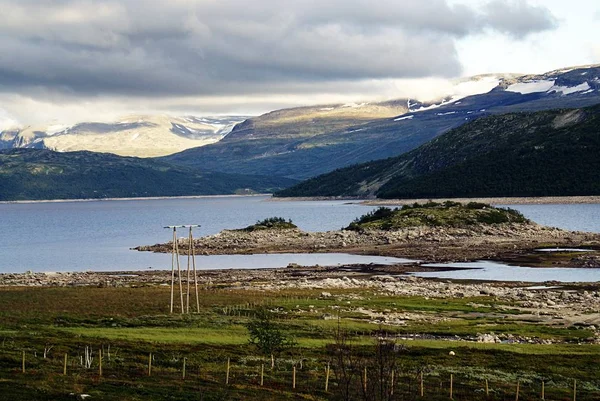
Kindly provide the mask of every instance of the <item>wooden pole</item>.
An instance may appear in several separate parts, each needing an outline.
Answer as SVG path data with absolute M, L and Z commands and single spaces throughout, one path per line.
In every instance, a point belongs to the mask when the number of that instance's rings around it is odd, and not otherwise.
M 519 399 L 520 382 L 518 381 L 517 380 L 516 395 L 515 401 L 518 401 Z
M 172 258 L 172 265 L 171 286 L 170 309 L 170 313 L 173 313 L 174 309 L 174 288 L 175 274 L 174 276 L 175 267 L 176 237 L 176 228 L 173 228 L 173 237 Z
M 185 380 L 186 374 L 186 358 L 184 358 L 183 361 L 182 378 L 184 380 Z
M 292 387 L 294 390 L 296 387 L 296 368 L 294 365 L 293 370 Z
M 420 374 L 420 396 L 423 397 L 424 397 L 424 390 L 423 375 L 423 371 L 421 371 Z
M 265 363 L 261 364 L 261 371 L 260 382 L 260 386 L 263 386 L 264 382 L 264 364 Z
M 226 385 L 230 384 L 229 383 L 230 366 L 230 358 L 227 359 L 226 374 Z
M 148 366 L 148 376 L 151 376 L 152 364 L 152 353 L 149 353 Z
M 365 365 L 363 373 L 363 389 L 366 394 L 367 390 L 367 368 Z
M 69 354 L 65 353 L 64 358 L 63 375 L 67 376 L 67 369 L 68 355 Z
M 326 369 L 325 390 L 326 393 L 328 390 L 329 383 L 330 369 L 330 364 L 328 361 Z
M 184 314 L 184 304 L 183 287 L 181 273 L 179 253 L 178 241 L 175 242 L 176 254 L 176 259 L 177 271 L 179 286 L 180 299 L 181 307 L 181 314 Z
M 187 268 L 187 272 L 186 305 L 186 313 L 189 314 L 190 310 L 189 311 L 190 305 L 190 279 L 191 259 L 192 237 L 192 229 L 190 226 L 189 230 L 188 241 L 188 249 Z
M 453 374 L 451 374 L 450 377 L 450 398 L 452 401 L 453 397 Z
M 393 395 L 394 393 L 395 375 L 395 370 L 392 370 L 391 375 L 391 384 L 390 395 Z
M 573 386 L 573 401 L 576 401 L 577 385 L 577 381 L 575 378 Z
M 25 352 L 23 349 L 22 354 L 22 373 L 25 373 L 26 372 L 25 363 Z
M 99 349 L 99 354 L 98 358 L 99 362 L 99 377 L 102 377 L 102 349 Z
M 486 397 L 489 397 L 489 390 L 488 379 L 485 380 L 485 385 Z
M 200 307 L 198 289 L 198 285 L 197 272 L 195 260 L 195 246 L 193 238 L 193 234 L 191 233 L 191 229 L 190 227 L 190 232 L 192 248 L 192 261 L 194 276 L 195 291 L 197 308 L 197 313 L 200 313 Z
M 545 383 L 546 382 L 542 381 L 541 394 L 541 400 L 545 400 Z

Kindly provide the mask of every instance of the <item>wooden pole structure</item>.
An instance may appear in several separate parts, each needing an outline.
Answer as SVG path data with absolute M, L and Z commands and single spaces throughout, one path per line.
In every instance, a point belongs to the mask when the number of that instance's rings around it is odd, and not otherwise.
M 489 397 L 489 390 L 488 379 L 485 380 L 485 385 L 486 397 Z
M 22 373 L 25 373 L 26 372 L 25 363 L 25 352 L 23 349 L 22 354 Z
M 294 365 L 293 369 L 292 386 L 293 389 L 297 388 L 296 387 L 296 368 Z
M 99 349 L 98 359 L 99 361 L 99 377 L 102 377 L 102 349 Z
M 148 366 L 148 376 L 151 376 L 152 364 L 152 353 L 149 353 Z
M 546 382 L 542 381 L 541 394 L 541 400 L 545 401 L 545 383 Z
M 261 364 L 261 371 L 260 382 L 260 386 L 263 386 L 264 382 L 264 364 L 265 363 Z
M 230 366 L 230 358 L 227 359 L 226 374 L 226 385 L 230 384 L 229 383 Z
M 450 377 L 450 398 L 452 401 L 453 397 L 453 374 L 451 374 Z
M 192 229 L 192 227 L 190 227 L 190 234 L 192 250 L 192 261 L 194 277 L 195 292 L 196 298 L 197 309 L 197 313 L 200 313 L 200 307 L 198 289 L 198 282 L 196 265 L 195 258 L 195 246 L 193 238 Z
M 63 375 L 67 376 L 67 369 L 68 355 L 69 354 L 65 353 L 64 358 Z
M 181 308 L 181 314 L 184 314 L 184 306 L 183 287 L 181 273 L 180 263 L 179 252 L 178 241 L 175 242 L 176 252 L 176 261 L 178 278 Z
M 577 381 L 578 380 L 574 379 L 573 390 L 573 401 L 576 401 L 577 385 Z
M 191 260 L 192 238 L 192 229 L 190 226 L 189 230 L 188 241 L 188 248 L 187 267 L 186 300 L 186 313 L 189 314 L 190 312 L 190 280 Z
M 174 273 L 175 269 L 175 265 L 176 245 L 175 247 L 176 241 L 176 229 L 177 228 L 173 227 L 173 237 L 172 258 L 172 264 L 171 285 L 171 290 L 170 309 L 170 313 L 174 313 L 174 285 L 175 277 Z
M 363 389 L 366 394 L 367 391 L 367 368 L 365 365 L 363 372 Z
M 183 361 L 182 378 L 184 380 L 185 380 L 186 374 L 186 358 L 184 358 Z
M 424 397 L 424 388 L 423 375 L 423 371 L 421 371 L 420 374 L 420 397 Z
M 390 395 L 393 395 L 394 393 L 395 375 L 395 370 L 392 370 L 391 375 L 391 384 Z
M 330 364 L 328 361 L 326 369 L 325 390 L 326 393 L 328 390 L 329 383 L 330 369 Z
M 519 399 L 520 382 L 521 381 L 517 381 L 516 394 L 516 396 L 515 401 L 518 401 Z

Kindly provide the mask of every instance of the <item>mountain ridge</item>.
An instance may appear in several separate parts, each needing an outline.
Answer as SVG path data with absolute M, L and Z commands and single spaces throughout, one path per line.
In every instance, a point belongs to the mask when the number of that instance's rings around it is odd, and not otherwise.
M 305 181 L 293 187 L 280 191 L 276 196 L 358 196 L 388 198 L 433 198 L 456 197 L 523 196 L 593 195 L 600 194 L 600 162 L 597 157 L 600 152 L 600 104 L 579 109 L 564 109 L 513 113 L 483 117 L 452 130 L 408 153 L 395 157 L 345 168 Z

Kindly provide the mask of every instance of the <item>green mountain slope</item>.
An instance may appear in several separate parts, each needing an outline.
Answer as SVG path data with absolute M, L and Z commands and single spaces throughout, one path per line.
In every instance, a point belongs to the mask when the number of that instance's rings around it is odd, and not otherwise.
M 257 192 L 269 192 L 296 183 L 288 179 L 208 172 L 203 172 L 188 168 L 176 167 L 152 160 L 118 156 L 110 154 L 83 152 L 60 153 L 47 150 L 25 149 L 0 150 L 0 201 L 61 199 L 168 196 L 227 194 Z
M 311 179 L 280 192 L 277 196 L 374 196 L 385 198 L 413 198 L 511 196 L 600 195 L 600 105 L 582 109 L 556 110 L 527 113 L 515 113 L 478 119 L 453 130 L 404 155 L 342 169 Z

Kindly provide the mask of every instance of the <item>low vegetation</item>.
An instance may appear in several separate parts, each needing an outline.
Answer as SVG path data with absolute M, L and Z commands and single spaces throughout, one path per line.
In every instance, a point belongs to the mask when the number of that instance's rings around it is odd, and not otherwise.
M 292 221 L 291 219 L 286 220 L 281 217 L 272 217 L 257 221 L 257 223 L 239 230 L 241 231 L 250 232 L 264 230 L 279 230 L 296 229 L 297 227 Z
M 416 203 L 412 205 L 406 205 L 401 208 L 390 209 L 385 207 L 381 207 L 356 219 L 346 229 L 355 231 L 372 229 L 391 230 L 413 227 L 423 226 L 444 227 L 463 228 L 477 224 L 529 223 L 529 221 L 519 212 L 515 210 L 494 207 L 483 203 L 472 202 L 465 204 L 448 201 L 443 203 L 430 202 L 423 204 Z

